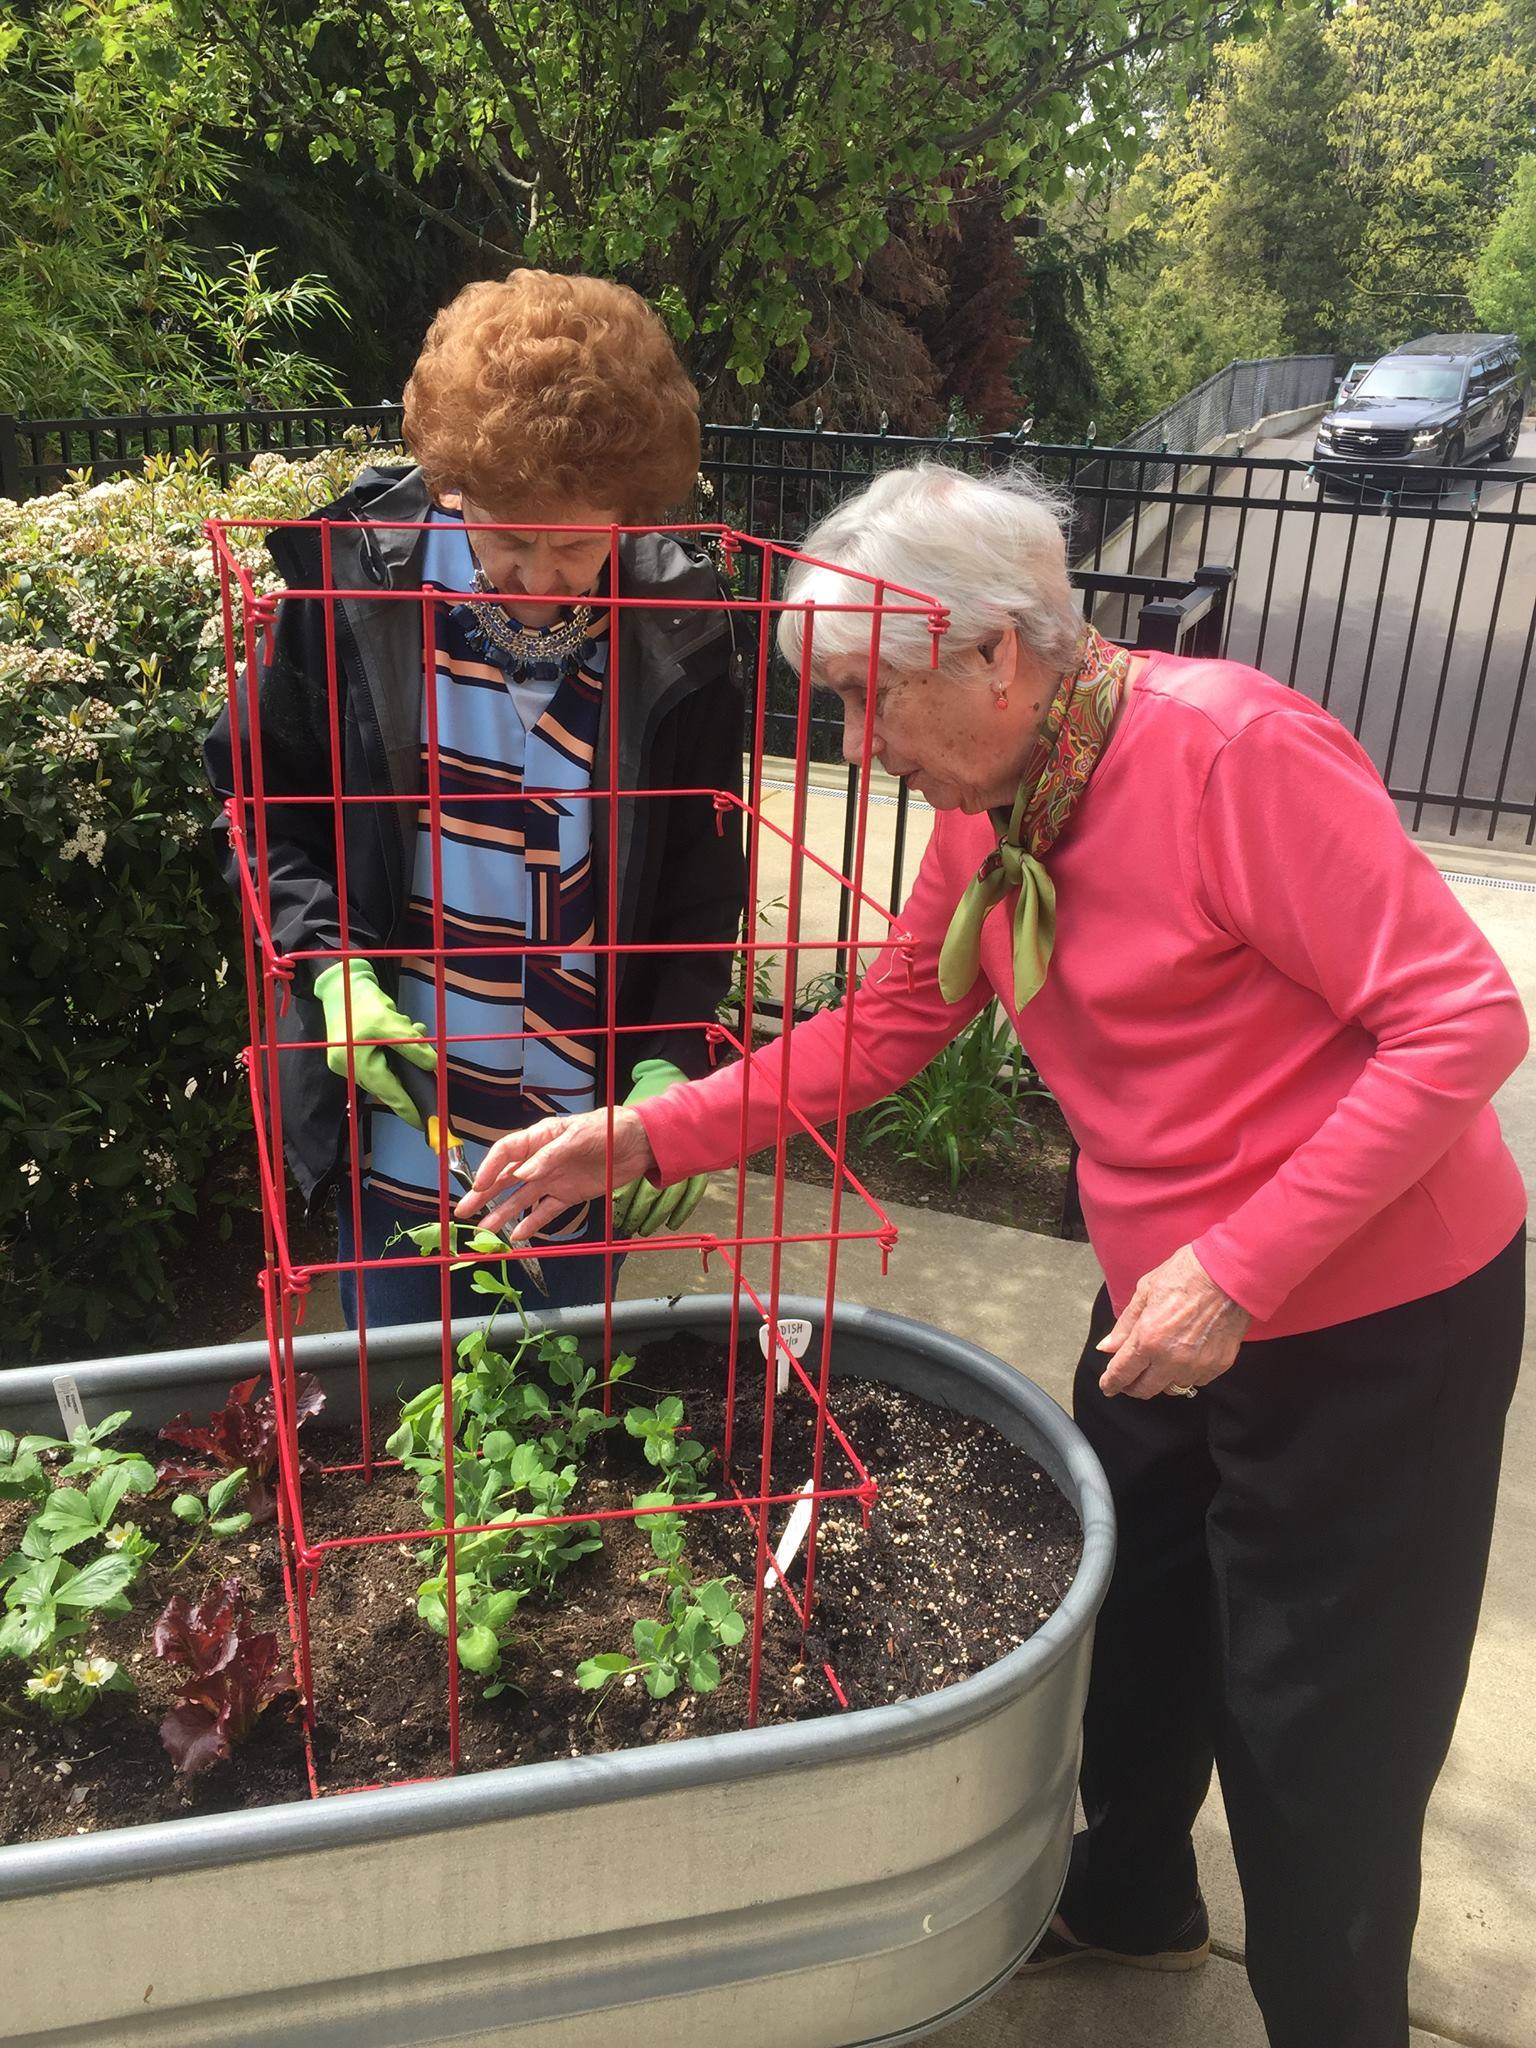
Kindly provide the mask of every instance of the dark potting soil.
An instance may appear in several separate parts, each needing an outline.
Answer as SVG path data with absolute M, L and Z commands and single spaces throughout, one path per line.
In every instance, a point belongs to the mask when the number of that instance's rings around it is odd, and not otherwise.
M 857 1500 L 828 1503 L 820 1525 L 813 1624 L 806 1640 L 781 1594 L 767 1596 L 758 1720 L 766 1725 L 843 1711 L 822 1669 L 829 1663 L 851 1708 L 931 1693 L 986 1667 L 1030 1636 L 1059 1604 L 1081 1555 L 1079 1523 L 1064 1498 L 1027 1456 L 992 1429 L 877 1382 L 835 1382 L 831 1409 L 880 1489 L 865 1530 Z M 241 1577 L 260 1623 L 289 1642 L 276 1530 L 255 1528 L 228 1544 L 205 1543 L 177 1570 L 187 1537 L 165 1498 L 125 1504 L 160 1549 L 131 1591 L 133 1614 L 106 1618 L 87 1640 L 130 1672 L 138 1687 L 74 1723 L 55 1724 L 24 1698 L 25 1669 L 13 1659 L 0 1664 L 0 1842 L 27 1840 L 303 1798 L 307 1784 L 301 1730 L 290 1701 L 271 1706 L 233 1759 L 189 1783 L 173 1775 L 157 1726 L 175 1699 L 175 1676 L 147 1648 L 154 1615 L 174 1591 L 197 1595 L 230 1573 Z M 653 1701 L 636 1679 L 595 1696 L 576 1687 L 575 1665 L 599 1651 L 630 1651 L 632 1622 L 661 1611 L 659 1590 L 639 1578 L 655 1561 L 641 1524 L 603 1523 L 604 1549 L 567 1569 L 555 1605 L 524 1605 L 501 1671 L 509 1689 L 486 1701 L 480 1678 L 460 1672 L 461 1764 L 466 1771 L 643 1745 L 748 1725 L 748 1644 L 723 1654 L 717 1691 Z M 327 1553 L 310 1609 L 317 1774 L 325 1792 L 447 1773 L 447 1646 L 415 1615 L 420 1539 Z M 315 1473 L 304 1486 L 309 1541 L 421 1526 L 414 1480 L 394 1468 L 374 1474 Z M 719 1448 L 725 1412 L 722 1346 L 680 1334 L 644 1347 L 623 1397 L 650 1403 L 667 1391 L 682 1395 L 695 1436 Z M 731 1507 L 688 1515 L 693 1577 L 732 1577 L 745 1616 L 756 1574 L 756 1530 L 741 1510 Z M 627 1506 L 652 1477 L 635 1441 L 617 1429 L 594 1442 L 572 1510 Z M 801 1390 L 777 1402 L 772 1491 L 790 1494 L 810 1475 L 815 1411 Z M 737 1399 L 734 1458 L 742 1490 L 755 1491 L 762 1430 L 759 1354 L 754 1344 Z M 359 1457 L 359 1431 L 325 1425 L 323 1417 L 303 1435 L 311 1457 L 332 1465 Z M 856 1486 L 856 1475 L 829 1433 L 823 1471 L 828 1486 Z M 13 1544 L 28 1505 L 0 1501 L 0 1554 Z M 375 1445 L 394 1427 L 394 1409 L 378 1411 Z M 769 1511 L 775 1541 L 791 1510 Z M 801 1591 L 803 1562 L 788 1577 Z
M 904 1203 L 942 1213 L 1053 1235 L 1060 1230 L 1070 1157 L 1071 1136 L 1054 1101 L 1030 1104 L 1030 1136 L 1000 1124 L 997 1138 L 962 1172 L 957 1186 L 952 1186 L 948 1173 L 902 1156 L 891 1140 L 867 1141 L 868 1114 L 849 1119 L 848 1167 L 878 1201 Z M 822 1187 L 832 1185 L 832 1164 L 820 1147 L 802 1132 L 787 1147 L 788 1177 Z M 753 1162 L 771 1172 L 771 1153 Z

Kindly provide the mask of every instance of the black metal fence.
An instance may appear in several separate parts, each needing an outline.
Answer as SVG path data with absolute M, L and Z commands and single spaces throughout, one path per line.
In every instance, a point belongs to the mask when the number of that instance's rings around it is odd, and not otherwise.
M 771 428 L 756 420 L 705 429 L 699 515 L 779 538 L 793 539 L 882 468 L 928 456 L 983 474 L 1025 459 L 1071 500 L 1071 552 L 1095 623 L 1127 642 L 1146 636 L 1138 578 L 1188 586 L 1202 567 L 1224 564 L 1235 572 L 1222 623 L 1222 653 L 1262 668 L 1336 712 L 1372 756 L 1411 831 L 1530 846 L 1536 839 L 1536 713 L 1526 702 L 1536 631 L 1536 468 L 1410 470 L 1383 489 L 1320 476 L 1310 461 L 1152 447 L 1105 448 L 1030 443 L 1017 434 L 977 439 Z M 101 478 L 134 469 L 145 454 L 204 449 L 223 477 L 265 447 L 299 452 L 335 445 L 352 430 L 397 444 L 399 408 L 378 407 L 20 422 L 0 416 L 0 492 L 24 498 L 84 466 Z M 1304 366 L 1279 387 L 1261 365 L 1235 365 L 1222 388 L 1223 420 L 1322 387 L 1324 359 L 1300 359 Z M 891 888 L 899 896 L 909 835 L 904 793 Z M 837 759 L 837 728 L 830 716 L 817 724 L 817 753 Z
M 26 420 L 0 412 L 0 496 L 19 500 L 57 488 L 77 473 L 100 483 L 137 468 L 147 456 L 203 453 L 226 484 L 232 471 L 263 451 L 314 452 L 336 447 L 350 434 L 363 435 L 387 447 L 400 445 L 402 407 L 388 402 L 379 405 L 87 415 Z M 1337 359 L 1330 355 L 1234 360 L 1125 439 L 1127 447 L 1211 449 L 1217 439 L 1248 429 L 1265 416 L 1327 400 L 1336 384 Z M 942 441 L 824 432 L 819 413 L 814 428 L 785 432 L 761 426 L 756 409 L 749 423 L 705 428 L 704 472 L 718 482 L 722 504 L 734 502 L 734 485 L 747 484 L 747 503 L 760 513 L 763 500 L 749 488 L 760 467 L 774 480 L 769 496 L 778 490 L 778 533 L 790 532 L 793 522 L 780 485 L 788 486 L 794 466 L 785 452 L 800 445 L 806 472 L 840 469 L 847 457 L 847 475 L 869 474 L 870 448 L 954 446 L 958 436 L 954 420 Z
M 1536 465 L 1416 470 L 1373 483 L 1322 473 L 1307 459 L 1028 443 L 1014 436 L 942 441 L 751 426 L 711 428 L 704 470 L 721 517 L 793 537 L 884 467 L 930 455 L 982 474 L 1025 460 L 1071 500 L 1071 554 L 1094 622 L 1117 639 L 1138 640 L 1141 598 L 1101 587 L 1107 578 L 1138 575 L 1187 582 L 1204 566 L 1223 564 L 1235 573 L 1223 623 L 1222 654 L 1263 669 L 1335 712 L 1369 752 L 1413 833 L 1530 845 L 1536 840 L 1536 710 L 1526 703 L 1536 632 Z
M 398 447 L 401 430 L 401 406 L 388 404 L 369 407 L 344 406 L 216 412 L 165 412 L 28 419 L 0 413 L 0 496 L 21 500 L 61 487 L 71 475 L 85 473 L 96 484 L 140 469 L 146 457 L 196 452 L 207 457 L 224 483 L 256 454 L 269 450 L 298 454 L 336 448 L 353 431 Z

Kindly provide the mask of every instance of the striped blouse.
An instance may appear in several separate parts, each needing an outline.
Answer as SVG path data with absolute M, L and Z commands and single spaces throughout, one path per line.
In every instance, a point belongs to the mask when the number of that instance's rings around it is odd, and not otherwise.
M 440 885 L 426 799 L 418 812 L 413 879 L 402 944 L 424 949 L 402 961 L 399 1007 L 437 1038 L 437 993 L 432 956 L 435 898 L 442 899 L 449 1115 L 475 1168 L 494 1138 L 546 1116 L 590 1109 L 595 1101 L 597 998 L 594 954 L 595 921 L 590 790 L 607 656 L 606 615 L 573 655 L 514 663 L 487 643 L 467 603 L 437 603 L 434 691 L 441 814 Z M 367 1184 L 411 1215 L 437 1213 L 439 1164 L 420 1133 L 375 1105 Z M 451 592 L 471 589 L 474 565 L 460 519 L 438 512 L 427 538 L 422 586 Z M 589 1205 L 582 1204 L 543 1235 L 572 1238 L 586 1229 Z M 427 700 L 423 697 L 422 787 L 433 786 Z M 527 955 L 517 948 L 546 944 L 567 950 Z M 524 787 L 563 795 L 524 798 Z

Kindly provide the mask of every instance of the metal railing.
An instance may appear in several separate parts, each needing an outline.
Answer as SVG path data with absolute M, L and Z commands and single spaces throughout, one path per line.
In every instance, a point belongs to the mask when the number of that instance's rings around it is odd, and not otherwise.
M 1536 632 L 1536 475 L 1516 469 L 1407 470 L 1393 489 L 1324 491 L 1309 461 L 1200 450 L 1027 443 L 1020 435 L 922 437 L 765 426 L 757 419 L 705 429 L 700 515 L 789 541 L 881 469 L 927 456 L 982 474 L 1027 459 L 1072 501 L 1071 555 L 1078 572 L 1097 583 L 1088 600 L 1096 624 L 1123 641 L 1140 636 L 1142 596 L 1134 586 L 1106 590 L 1105 577 L 1190 583 L 1203 565 L 1222 562 L 1236 571 L 1223 626 L 1223 653 L 1262 668 L 1336 712 L 1373 757 L 1410 831 L 1436 837 L 1477 835 L 1501 843 L 1536 844 L 1536 711 L 1526 703 Z M 387 442 L 399 432 L 398 407 L 333 408 L 259 414 L 170 414 L 81 421 L 0 421 L 0 490 L 20 496 L 59 480 L 60 464 L 120 475 L 151 451 L 204 447 L 223 476 L 262 448 L 319 449 L 360 428 Z M 1238 363 L 1180 403 L 1198 408 L 1193 431 L 1308 402 L 1329 358 L 1301 358 L 1294 368 Z M 831 718 L 819 743 L 824 758 L 837 758 Z M 1173 412 L 1142 430 L 1141 440 L 1171 424 Z
M 294 454 L 313 453 L 341 446 L 348 433 L 361 432 L 387 445 L 399 446 L 402 414 L 399 404 L 259 410 L 162 412 L 27 419 L 0 413 L 0 496 L 21 500 L 60 488 L 72 474 L 87 473 L 95 484 L 138 470 L 147 457 L 195 452 L 207 456 L 223 482 L 255 455 L 270 450 Z
M 1390 479 L 1392 488 L 1320 474 L 1306 459 L 1117 450 L 1112 477 L 1093 475 L 1079 448 L 1053 445 L 1030 451 L 1038 467 L 1071 495 L 1094 542 L 1077 557 L 1085 568 L 1129 568 L 1164 576 L 1187 574 L 1215 559 L 1235 570 L 1221 653 L 1265 671 L 1333 711 L 1370 754 L 1410 831 L 1430 837 L 1470 836 L 1530 846 L 1536 838 L 1536 710 L 1525 702 L 1536 635 L 1536 473 L 1508 466 L 1408 470 Z M 1096 605 L 1095 620 L 1129 638 L 1133 600 Z
M 138 469 L 147 455 L 206 454 L 223 481 L 261 451 L 316 452 L 339 446 L 348 434 L 363 433 L 386 447 L 400 446 L 402 408 L 397 402 L 372 405 L 214 411 L 163 411 L 25 419 L 0 412 L 0 495 L 21 500 L 62 486 L 72 474 L 88 473 L 95 483 Z M 972 450 L 994 444 L 962 440 L 953 421 L 942 438 L 825 431 L 819 413 L 813 427 L 788 429 L 764 427 L 755 408 L 749 422 L 705 427 L 702 472 L 718 500 L 718 515 L 748 531 L 765 530 L 758 513 L 772 511 L 776 536 L 804 531 L 850 481 L 918 450 Z M 1263 416 L 1327 399 L 1333 387 L 1336 360 L 1332 355 L 1235 360 L 1125 439 L 1128 447 L 1209 449 L 1217 438 L 1252 427 Z M 1018 436 L 1001 436 L 1004 449 L 1016 445 Z
M 1209 451 L 1225 438 L 1251 429 L 1264 419 L 1329 401 L 1336 386 L 1338 358 L 1331 354 L 1234 360 L 1126 437 L 1124 445 L 1140 449 L 1170 448 Z

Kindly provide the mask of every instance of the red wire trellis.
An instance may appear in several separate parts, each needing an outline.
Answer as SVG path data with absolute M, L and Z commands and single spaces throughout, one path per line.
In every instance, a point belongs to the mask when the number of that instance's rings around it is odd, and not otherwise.
M 322 1786 L 315 1758 L 310 1606 L 326 1558 L 380 1544 L 436 1540 L 446 1549 L 446 1720 L 451 1768 L 461 1759 L 456 1544 L 481 1532 L 641 1519 L 655 1513 L 746 1515 L 755 1530 L 747 1720 L 757 1722 L 775 1515 L 809 1497 L 810 1518 L 792 1587 L 789 1569 L 773 1571 L 776 1625 L 807 1632 L 814 1606 L 818 1531 L 827 1502 L 856 1501 L 867 1525 L 877 1486 L 833 1412 L 830 1397 L 839 1247 L 873 1241 L 886 1261 L 897 1236 L 888 1217 L 847 1165 L 847 1126 L 861 922 L 867 912 L 908 960 L 911 936 L 864 885 L 871 752 L 882 619 L 896 613 L 924 619 L 936 661 L 947 614 L 927 595 L 839 569 L 859 596 L 843 603 L 786 605 L 774 587 L 788 563 L 812 559 L 725 526 L 692 524 L 663 530 L 713 546 L 734 590 L 754 579 L 756 590 L 700 602 L 610 595 L 594 600 L 609 616 L 607 763 L 593 763 L 592 807 L 711 797 L 719 831 L 736 815 L 747 828 L 743 937 L 682 946 L 617 941 L 618 832 L 607 830 L 606 931 L 590 944 L 476 945 L 486 957 L 591 952 L 595 970 L 625 954 L 723 952 L 743 959 L 740 1032 L 712 1017 L 682 1020 L 711 1046 L 744 1056 L 756 1043 L 758 960 L 781 954 L 787 1014 L 803 957 L 826 953 L 846 964 L 847 1011 L 837 1112 L 827 1137 L 809 1126 L 790 1101 L 787 1034 L 775 1106 L 771 1222 L 766 1232 L 747 1229 L 748 1101 L 743 1091 L 733 1230 L 626 1239 L 614 1236 L 612 1116 L 608 1119 L 608 1185 L 601 1241 L 536 1247 L 541 1262 L 601 1253 L 605 1272 L 602 1365 L 605 1410 L 611 1401 L 614 1262 L 687 1247 L 725 1262 L 731 1293 L 719 1498 L 649 1509 L 573 1507 L 556 1516 L 509 1515 L 471 1525 L 456 1524 L 450 1266 L 467 1255 L 447 1250 L 453 1205 L 446 1153 L 439 1156 L 438 1214 L 444 1250 L 418 1257 L 299 1262 L 292 1254 L 283 1159 L 280 1062 L 322 1049 L 329 1041 L 280 1037 L 294 974 L 347 958 L 430 960 L 435 985 L 438 1117 L 447 1126 L 447 1049 L 456 1044 L 538 1039 L 539 1031 L 457 1034 L 447 1032 L 440 743 L 435 689 L 424 689 L 425 788 L 404 795 L 345 791 L 338 668 L 338 606 L 413 603 L 420 614 L 423 676 L 435 675 L 438 608 L 470 593 L 338 586 L 333 573 L 334 521 L 283 522 L 319 533 L 320 582 L 273 597 L 259 590 L 238 552 L 236 536 L 272 527 L 253 521 L 208 522 L 219 584 L 234 769 L 225 815 L 238 866 L 248 1007 L 248 1071 L 267 1250 L 261 1284 L 279 1432 L 279 1536 L 312 1793 L 363 1789 Z M 310 1534 L 297 1421 L 295 1338 L 313 1280 L 350 1271 L 358 1277 L 357 1391 L 362 1457 L 321 1471 L 370 1481 L 398 1461 L 376 1455 L 364 1273 L 430 1262 L 440 1274 L 444 1518 L 440 1526 L 374 1527 L 317 1539 Z M 696 788 L 624 789 L 619 778 L 620 615 L 642 609 L 731 612 L 751 619 L 756 637 L 747 793 Z M 868 689 L 850 874 L 844 874 L 807 845 L 813 649 L 817 614 L 855 612 L 869 619 Z M 260 719 L 242 719 L 241 675 L 260 672 L 282 602 L 318 603 L 323 622 L 330 790 L 312 795 L 268 790 Z M 433 847 L 432 948 L 354 946 L 347 874 L 347 817 L 352 806 L 414 805 Z M 282 949 L 272 933 L 270 835 L 292 808 L 328 816 L 335 857 L 340 947 Z M 763 814 L 763 764 L 774 621 L 786 608 L 805 616 L 795 704 L 793 817 L 788 831 Z M 813 1371 L 792 1354 L 779 1331 L 784 1248 L 824 1247 L 823 1319 Z M 833 1166 L 826 1228 L 797 1232 L 785 1228 L 786 1144 L 805 1132 Z M 780 1366 L 786 1361 L 792 1395 L 811 1404 L 813 1446 L 809 1487 L 789 1493 L 771 1487 Z M 763 1360 L 761 1442 L 744 1451 L 735 1432 L 744 1313 L 775 1334 Z M 758 937 L 764 839 L 787 850 L 790 877 L 783 938 Z M 605 1101 L 615 1101 L 619 1042 L 627 1029 L 616 1017 L 616 975 L 602 972 L 602 1021 L 575 1035 L 597 1040 Z M 841 938 L 804 933 L 806 866 L 832 882 L 846 908 Z M 350 1145 L 346 1191 L 355 1248 L 363 1245 L 359 1147 Z M 619 544 L 628 528 L 563 528 L 608 535 L 608 592 L 619 591 Z M 345 522 L 345 534 L 421 532 L 421 524 Z M 348 1125 L 359 1128 L 355 1055 L 347 1052 Z M 748 1280 L 743 1257 L 768 1252 L 767 1289 Z M 568 799 L 570 791 L 518 789 L 515 802 Z M 822 1670 L 835 1701 L 848 1705 L 834 1668 Z M 455 805 L 508 797 L 455 793 Z M 845 1216 L 848 1196 L 864 1214 Z

